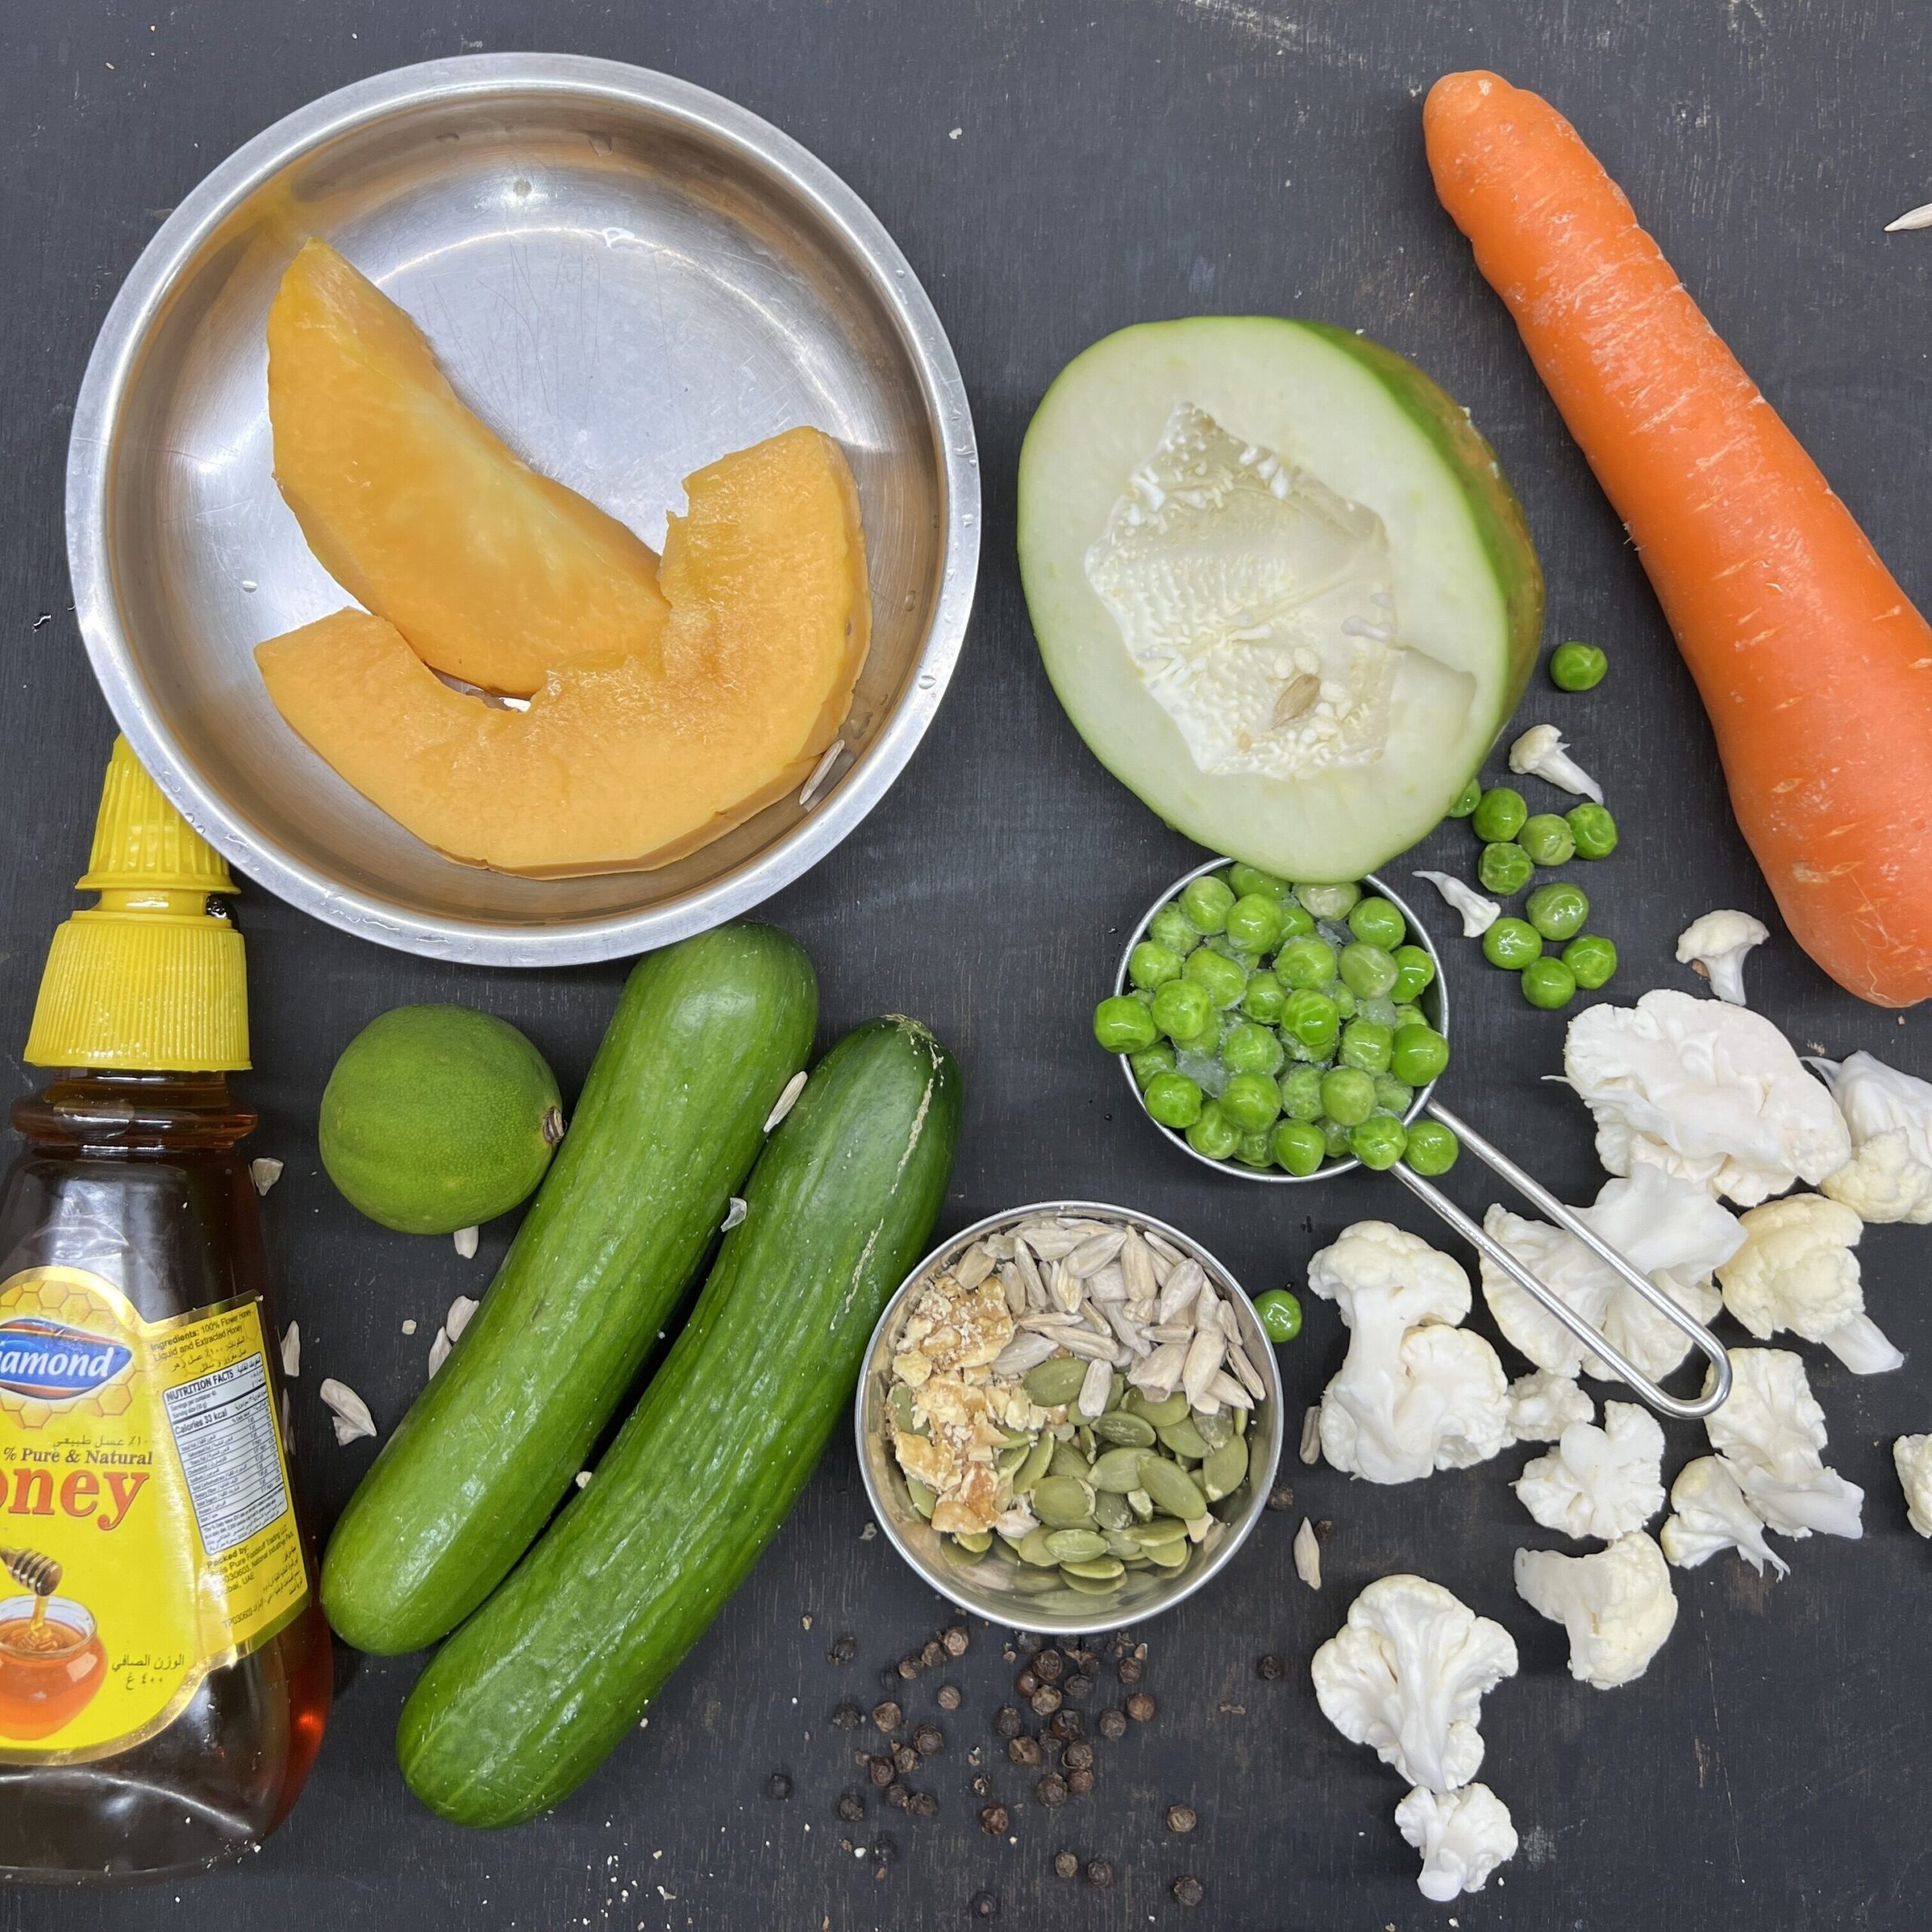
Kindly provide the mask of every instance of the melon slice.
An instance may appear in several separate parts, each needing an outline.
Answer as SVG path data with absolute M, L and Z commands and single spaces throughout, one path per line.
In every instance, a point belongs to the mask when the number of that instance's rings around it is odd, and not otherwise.
M 522 696 L 539 690 L 551 669 L 613 662 L 656 641 L 666 617 L 654 552 L 622 523 L 521 461 L 457 397 L 411 318 L 326 244 L 310 240 L 288 269 L 269 313 L 268 386 L 276 480 L 318 559 L 353 598 L 396 626 L 426 663 L 479 688 Z
M 804 783 L 843 723 L 869 642 L 869 606 L 857 494 L 841 452 L 818 431 L 801 428 L 724 458 L 688 478 L 688 515 L 671 518 L 661 574 L 669 613 L 656 648 L 603 664 L 557 669 L 523 712 L 490 705 L 439 680 L 386 620 L 349 609 L 261 645 L 255 654 L 271 697 L 287 722 L 349 784 L 417 835 L 454 860 L 537 876 L 651 868 L 693 851 Z
M 1519 506 L 1466 414 L 1412 364 L 1364 338 L 1320 325 L 1269 318 L 1204 318 L 1124 329 L 1079 355 L 1054 383 L 1028 429 L 1020 464 L 1019 546 L 1024 589 L 1046 670 L 1074 725 L 1102 762 L 1170 823 L 1214 851 L 1301 882 L 1354 881 L 1426 835 L 1463 789 L 1513 709 L 1536 657 L 1543 583 Z

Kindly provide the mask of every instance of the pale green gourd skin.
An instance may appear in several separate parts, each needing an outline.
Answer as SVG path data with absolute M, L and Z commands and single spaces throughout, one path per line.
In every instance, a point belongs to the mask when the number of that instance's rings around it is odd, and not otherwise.
M 468 1617 L 517 1562 L 564 1496 L 681 1297 L 764 1143 L 763 1123 L 786 1083 L 807 1061 L 817 1025 L 817 987 L 811 964 L 794 940 L 768 926 L 738 923 L 646 956 L 632 971 L 558 1153 L 493 1284 L 450 1358 L 408 1412 L 352 1497 L 329 1542 L 322 1570 L 321 1601 L 336 1632 L 359 1650 L 390 1654 L 425 1648 Z
M 834 1429 L 846 1418 L 866 1344 L 886 1303 L 926 1248 L 949 1180 L 961 1103 L 956 1066 L 923 1026 L 895 1017 L 869 1022 L 845 1037 L 819 1065 L 746 1185 L 746 1217 L 726 1241 L 688 1324 L 592 1478 L 503 1586 L 431 1662 L 407 1702 L 398 1728 L 398 1756 L 412 1789 L 441 1815 L 469 1826 L 503 1826 L 537 1816 L 573 1791 L 623 1737 L 739 1585 L 787 1514 Z

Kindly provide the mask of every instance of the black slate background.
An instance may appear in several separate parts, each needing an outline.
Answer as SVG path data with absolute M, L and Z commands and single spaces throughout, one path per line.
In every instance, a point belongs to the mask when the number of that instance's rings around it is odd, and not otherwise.
M 953 1225 L 1023 1198 L 1082 1193 L 1141 1206 L 1185 1225 L 1251 1287 L 1296 1282 L 1316 1241 L 1369 1214 L 1419 1226 L 1393 1183 L 1358 1176 L 1285 1201 L 1171 1157 L 1086 1041 L 1084 1010 L 1115 956 L 1117 923 L 1195 857 L 1087 757 L 1052 701 L 1032 649 L 1013 558 L 1012 479 L 1020 435 L 1053 374 L 1102 333 L 1132 320 L 1203 311 L 1300 312 L 1364 328 L 1417 359 L 1474 411 L 1527 505 L 1551 586 L 1549 638 L 1602 641 L 1616 668 L 1589 699 L 1558 698 L 1539 679 L 1524 712 L 1569 731 L 1620 809 L 1624 842 L 1587 882 L 1623 949 L 1624 995 L 1684 983 L 1671 940 L 1715 904 L 1771 915 L 1729 816 L 1703 719 L 1633 555 L 1431 192 L 1420 142 L 1420 96 L 1441 71 L 1490 63 L 1549 92 L 1577 121 L 1911 589 L 1932 593 L 1923 560 L 1927 236 L 1884 237 L 1884 220 L 1932 194 L 1924 92 L 1931 34 L 1913 0 L 708 0 L 705 5 L 12 0 L 0 11 L 0 1043 L 23 1039 L 46 935 L 70 907 L 110 731 L 75 630 L 60 530 L 71 398 L 118 280 L 169 207 L 245 138 L 318 93 L 426 57 L 530 45 L 660 66 L 734 96 L 811 146 L 876 208 L 924 277 L 961 358 L 987 485 L 986 550 L 970 645 L 938 725 L 896 792 L 838 853 L 768 909 L 810 947 L 822 978 L 826 1032 L 900 1008 L 931 1021 L 962 1060 L 969 1094 Z M 1572 1684 L 1557 1629 L 1515 1599 L 1509 1558 L 1540 1537 L 1506 1488 L 1525 1451 L 1422 1486 L 1379 1491 L 1296 1465 L 1287 1472 L 1310 1514 L 1333 1518 L 1318 1598 L 1295 1581 L 1288 1552 L 1300 1510 L 1269 1518 L 1220 1586 L 1150 1627 L 1152 1724 L 1103 1751 L 1094 1798 L 1054 1816 L 997 1763 L 990 1776 L 1014 1807 L 1016 1843 L 978 1829 L 966 1761 L 1013 1666 L 982 1628 L 950 1675 L 966 1689 L 931 1780 L 937 1819 L 838 1826 L 832 1801 L 854 1778 L 829 1709 L 941 1620 L 882 1540 L 863 1540 L 866 1511 L 849 1445 L 837 1442 L 775 1546 L 653 1710 L 648 1729 L 558 1814 L 520 1832 L 466 1836 L 429 1817 L 403 1789 L 389 1751 L 409 1660 L 348 1666 L 322 1760 L 290 1825 L 242 1869 L 204 1881 L 111 1897 L 0 1894 L 0 1932 L 203 1924 L 327 1927 L 913 1927 L 961 1924 L 982 1887 L 1002 1902 L 1002 1923 L 1120 1928 L 1197 1921 L 1222 1927 L 1918 1927 L 1931 1903 L 1932 1551 L 1908 1532 L 1888 1454 L 1894 1435 L 1932 1426 L 1931 1234 L 1875 1229 L 1865 1244 L 1871 1302 L 1912 1360 L 1903 1374 L 1860 1384 L 1814 1351 L 1834 1463 L 1869 1490 L 1863 1543 L 1792 1548 L 1788 1581 L 1723 1561 L 1681 1578 L 1675 1636 L 1639 1684 L 1607 1694 Z M 288 1174 L 267 1204 L 282 1309 L 308 1338 L 297 1430 L 318 1515 L 331 1520 L 369 1457 L 337 1448 L 314 1391 L 323 1374 L 347 1379 L 392 1420 L 418 1386 L 440 1311 L 459 1291 L 479 1291 L 507 1239 L 494 1227 L 474 1263 L 361 1223 L 334 1195 L 315 1161 L 312 1115 L 334 1054 L 377 1011 L 406 1000 L 460 999 L 523 1026 L 552 1059 L 568 1093 L 586 1066 L 623 968 L 540 975 L 452 968 L 377 951 L 251 894 L 258 1150 L 282 1158 Z M 1512 1807 L 1521 1854 L 1480 1897 L 1422 1903 L 1389 1816 L 1401 1787 L 1321 1722 L 1306 1661 L 1372 1577 L 1414 1567 L 1502 1619 L 1518 1638 L 1524 1670 L 1487 1700 L 1484 1776 Z M 1561 1026 L 1457 946 L 1458 1061 L 1446 1090 L 1572 1199 L 1598 1179 L 1580 1108 L 1539 1078 L 1555 1069 Z M 1869 1048 L 1930 1072 L 1923 1022 L 1857 1005 L 1779 936 L 1751 968 L 1755 999 L 1801 1043 Z M 1316 1305 L 1284 1360 L 1297 1408 L 1339 1359 L 1339 1325 Z M 1106 1855 L 1118 1881 L 1107 1893 L 1050 1875 L 1061 1845 Z M 1474 1211 L 1491 1197 L 1466 1161 L 1451 1189 Z M 1189 1918 L 1168 1894 L 1190 1870 L 1208 1902 Z M 1159 1827 L 1186 1798 L 1201 1829 L 1177 1842 Z M 1701 1431 L 1673 1427 L 1669 1469 L 1701 1447 Z M 778 1805 L 760 1795 L 777 1766 L 797 1780 Z M 899 1855 L 882 1878 L 869 1853 L 884 1830 Z M 827 1660 L 833 1638 L 860 1639 L 857 1663 Z M 1258 1653 L 1288 1660 L 1284 1681 L 1255 1673 Z

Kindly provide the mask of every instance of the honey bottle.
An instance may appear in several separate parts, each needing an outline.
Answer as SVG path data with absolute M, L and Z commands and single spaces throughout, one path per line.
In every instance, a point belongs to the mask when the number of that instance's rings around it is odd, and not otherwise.
M 71 1884 L 183 1875 L 223 1863 L 259 1844 L 289 1812 L 320 1746 L 332 1690 L 330 1641 L 317 1598 L 312 1544 L 292 1480 L 278 1331 L 270 1310 L 257 1194 L 239 1149 L 256 1116 L 230 1094 L 226 1075 L 249 1066 L 243 941 L 226 908 L 235 887 L 220 857 L 176 813 L 121 739 L 106 773 L 84 890 L 100 896 L 54 935 L 24 1057 L 54 1078 L 12 1111 L 26 1147 L 0 1185 L 0 1878 Z

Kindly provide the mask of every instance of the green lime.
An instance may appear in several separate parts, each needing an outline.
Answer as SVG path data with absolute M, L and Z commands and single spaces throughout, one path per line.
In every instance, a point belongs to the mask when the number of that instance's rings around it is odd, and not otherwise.
M 399 1232 L 438 1235 L 480 1224 L 519 1204 L 537 1187 L 564 1132 L 559 1092 L 550 1069 L 526 1036 L 506 1021 L 462 1006 L 432 1004 L 400 1007 L 377 1017 L 355 1036 L 337 1062 L 323 1094 L 318 1128 L 321 1160 L 331 1179 L 351 1204 L 371 1219 Z

